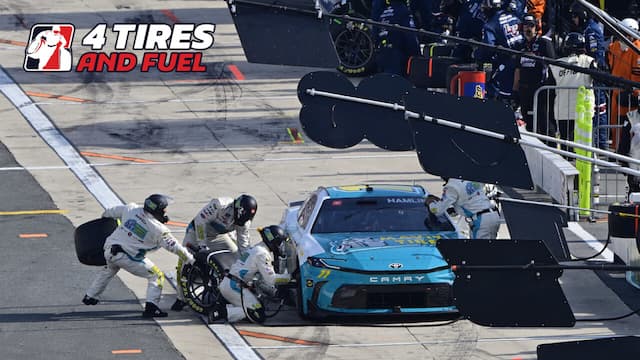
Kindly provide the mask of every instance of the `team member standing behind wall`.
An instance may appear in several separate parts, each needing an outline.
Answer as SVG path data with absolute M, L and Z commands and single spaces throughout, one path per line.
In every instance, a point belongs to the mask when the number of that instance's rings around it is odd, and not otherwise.
M 640 55 L 630 48 L 620 40 L 615 40 L 609 46 L 607 56 L 608 63 L 612 75 L 638 82 L 640 82 Z M 630 98 L 636 98 L 640 94 L 640 90 L 626 91 L 622 92 L 618 89 L 613 89 L 611 96 L 611 111 L 610 125 L 624 124 L 628 121 L 626 116 L 628 112 L 635 109 L 629 106 Z M 614 147 L 619 148 L 622 146 L 621 153 L 628 153 L 629 135 L 628 129 L 621 132 L 620 137 L 620 146 L 618 146 L 618 133 L 614 127 L 612 133 Z M 625 27 L 637 33 L 638 31 L 638 22 L 634 19 L 626 18 L 620 23 Z M 633 42 L 636 47 L 640 49 L 640 41 L 631 36 L 626 37 Z
M 554 79 L 558 87 L 572 87 L 576 89 L 557 89 L 556 92 L 554 115 L 557 121 L 560 134 L 562 139 L 569 140 L 574 140 L 573 132 L 576 115 L 576 102 L 577 88 L 581 86 L 588 88 L 593 87 L 593 81 L 590 75 L 563 68 L 553 65 L 549 65 Z M 595 60 L 591 57 L 585 54 L 585 39 L 582 34 L 573 32 L 567 35 L 563 44 L 564 52 L 568 55 L 558 60 L 563 61 L 576 66 L 593 69 L 597 68 Z
M 521 106 L 521 112 L 526 123 L 527 130 L 533 131 L 533 103 L 535 91 L 543 85 L 547 85 L 551 84 L 548 66 L 540 61 L 524 57 L 519 57 L 514 75 L 514 93 L 518 94 L 517 97 Z M 522 31 L 525 41 L 523 52 L 553 59 L 556 57 L 554 49 L 550 39 L 543 36 L 538 36 L 538 21 L 532 14 L 528 14 L 523 17 L 522 27 Z M 553 114 L 552 100 L 554 95 L 544 92 L 539 95 L 537 107 L 537 132 L 549 136 L 555 136 L 557 130 L 555 120 Z
M 409 32 L 396 30 L 390 30 L 386 28 L 374 28 L 377 46 L 379 50 L 377 56 L 378 72 L 400 75 L 404 75 L 409 57 L 419 55 L 420 51 L 417 35 Z M 403 0 L 386 0 L 387 6 L 382 11 L 379 17 L 380 22 L 388 24 L 396 24 L 401 26 L 414 28 L 414 24 L 407 3 Z M 375 4 L 375 9 L 379 6 Z

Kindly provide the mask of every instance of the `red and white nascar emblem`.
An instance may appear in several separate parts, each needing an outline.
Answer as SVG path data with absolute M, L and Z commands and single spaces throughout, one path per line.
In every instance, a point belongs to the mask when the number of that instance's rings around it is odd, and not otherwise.
M 31 29 L 28 43 L 25 52 L 25 58 L 23 67 L 25 71 L 71 71 L 72 61 L 71 45 L 74 33 L 74 25 L 70 24 L 35 24 Z

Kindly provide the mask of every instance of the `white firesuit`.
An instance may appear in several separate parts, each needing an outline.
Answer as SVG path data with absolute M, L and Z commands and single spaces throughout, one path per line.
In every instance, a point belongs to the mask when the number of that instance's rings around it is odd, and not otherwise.
M 449 179 L 444 188 L 441 200 L 432 202 L 428 205 L 431 212 L 438 216 L 444 214 L 448 208 L 453 207 L 458 214 L 465 216 L 469 224 L 471 232 L 471 238 L 476 239 L 496 239 L 500 221 L 499 214 L 483 191 L 484 185 L 477 182 L 455 179 Z
M 290 280 L 290 275 L 286 273 L 282 274 L 276 274 L 273 265 L 273 254 L 265 244 L 261 242 L 244 252 L 240 257 L 231 267 L 229 271 L 230 276 L 225 277 L 219 287 L 220 292 L 229 303 L 227 306 L 227 320 L 232 323 L 243 319 L 247 317 L 254 322 L 260 322 L 264 321 L 264 309 L 262 309 L 262 305 L 252 291 L 245 287 L 237 279 L 241 279 L 244 284 L 251 284 L 258 273 L 260 276 L 260 289 L 268 291 L 273 295 L 276 291 L 276 284 L 287 284 Z
M 243 226 L 239 226 L 234 223 L 234 210 L 233 205 L 234 199 L 226 197 L 222 197 L 211 200 L 205 207 L 203 207 L 188 226 L 183 244 L 192 244 L 196 245 L 196 241 L 201 242 L 206 240 L 210 250 L 216 250 L 227 249 L 233 252 L 246 250 L 250 245 L 250 234 L 249 229 L 252 221 L 247 221 Z M 235 239 L 230 233 L 235 230 Z
M 164 281 L 164 275 L 152 261 L 145 257 L 146 253 L 157 250 L 162 247 L 173 253 L 178 255 L 187 262 L 193 263 L 194 259 L 187 249 L 180 245 L 167 227 L 144 210 L 141 206 L 132 203 L 126 205 L 116 206 L 108 209 L 101 215 L 104 217 L 120 219 L 120 224 L 106 240 L 104 247 L 104 254 L 107 264 L 96 276 L 92 284 L 86 293 L 90 297 L 95 298 L 103 292 L 109 282 L 121 268 L 137 276 L 146 278 L 148 282 L 146 301 L 158 306 Z M 120 248 L 120 252 L 115 251 Z
M 205 206 L 201 209 L 187 227 L 185 237 L 183 241 L 183 246 L 194 245 L 197 247 L 198 243 L 205 245 L 212 251 L 229 250 L 235 255 L 231 256 L 219 255 L 215 257 L 221 265 L 226 268 L 232 264 L 236 257 L 235 252 L 236 254 L 240 248 L 240 252 L 244 252 L 250 246 L 250 235 L 249 228 L 252 221 L 247 221 L 244 226 L 235 225 L 234 220 L 234 210 L 233 205 L 234 199 L 228 197 L 214 198 Z M 181 276 L 183 269 L 183 261 L 179 261 L 177 266 L 178 276 Z M 177 291 L 177 297 L 180 301 L 185 301 L 183 291 Z

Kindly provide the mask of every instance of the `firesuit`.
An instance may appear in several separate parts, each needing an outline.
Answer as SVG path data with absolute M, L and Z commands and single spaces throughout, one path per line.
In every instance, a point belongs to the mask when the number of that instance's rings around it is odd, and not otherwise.
M 217 260 L 225 267 L 230 266 L 238 252 L 242 253 L 250 247 L 250 225 L 257 208 L 254 198 L 248 195 L 242 195 L 236 199 L 226 197 L 214 198 L 200 210 L 187 227 L 183 245 L 194 250 L 205 246 L 211 251 L 228 250 L 233 256 L 218 255 Z M 172 310 L 181 311 L 185 304 L 183 291 L 178 291 L 176 302 L 172 305 Z M 178 278 L 182 276 L 183 262 L 179 261 L 177 267 Z M 243 220 L 238 217 L 239 211 L 245 213 Z
M 542 86 L 551 84 L 548 67 L 545 63 L 525 57 L 519 57 L 517 62 L 514 83 L 514 90 L 518 90 L 522 114 L 526 123 L 527 130 L 533 131 L 533 117 L 534 95 L 537 90 Z M 549 38 L 537 35 L 537 21 L 534 15 L 528 14 L 523 17 L 523 33 L 525 40 L 522 52 L 554 59 L 556 57 L 552 42 Z M 555 136 L 557 130 L 555 120 L 553 117 L 553 108 L 547 100 L 547 96 L 543 93 L 538 99 L 537 108 L 537 125 L 536 132 L 550 136 Z
M 512 96 L 515 65 L 516 61 L 511 55 L 499 54 L 485 48 L 478 48 L 475 52 L 474 57 L 478 63 L 492 63 L 492 74 L 487 89 L 488 98 L 500 98 L 507 99 Z M 518 50 L 523 46 L 524 39 L 519 30 L 520 23 L 520 19 L 513 14 L 502 10 L 487 10 L 493 14 L 486 23 L 483 28 L 483 42 L 487 44 L 501 46 L 512 49 Z
M 243 253 L 240 257 L 231 267 L 227 275 L 221 283 L 219 287 L 220 292 L 228 303 L 222 312 L 226 315 L 226 320 L 231 323 L 247 318 L 251 321 L 257 323 L 263 323 L 266 319 L 263 305 L 250 288 L 252 286 L 259 286 L 262 292 L 266 292 L 273 296 L 277 294 L 277 285 L 286 284 L 292 279 L 288 273 L 279 274 L 274 271 L 274 255 L 278 258 L 278 249 L 284 238 L 284 233 L 278 225 L 259 229 L 264 240 Z
M 378 72 L 400 75 L 404 75 L 409 57 L 421 54 L 417 37 L 414 33 L 382 28 L 377 28 L 376 41 L 379 48 L 377 59 L 378 67 Z M 383 9 L 379 17 L 380 22 L 388 24 L 396 24 L 401 26 L 414 28 L 414 24 L 407 4 L 402 0 L 394 0 L 389 2 L 389 5 Z
M 146 257 L 147 253 L 162 247 L 178 255 L 186 262 L 193 263 L 194 259 L 187 249 L 180 245 L 167 227 L 153 215 L 144 208 L 133 203 L 125 205 L 117 206 L 105 210 L 101 217 L 120 219 L 120 224 L 116 229 L 106 240 L 104 246 L 104 254 L 107 264 L 96 276 L 85 297 L 85 304 L 90 305 L 97 303 L 97 298 L 105 289 L 109 282 L 121 268 L 137 276 L 146 278 L 148 282 L 146 297 L 147 309 L 156 310 L 155 314 L 146 310 L 144 315 L 153 316 L 167 316 L 156 307 L 159 303 L 164 280 L 164 274 L 153 262 Z
M 608 64 L 612 75 L 634 81 L 640 81 L 640 56 L 619 39 L 610 43 L 607 55 Z M 632 92 L 628 91 L 621 91 L 617 88 L 612 90 L 611 97 L 611 116 L 610 120 L 611 124 L 620 124 L 625 122 L 624 116 L 633 108 L 629 106 L 630 99 L 636 98 L 640 94 L 640 90 L 636 89 Z M 634 31 L 638 31 L 638 24 L 635 19 L 627 18 L 622 20 L 622 25 Z M 640 40 L 628 36 L 635 46 L 640 48 Z M 620 144 L 624 142 L 624 137 L 630 136 L 624 129 L 621 134 Z M 616 141 L 618 137 L 616 129 L 613 129 L 613 133 L 614 147 L 617 147 Z
M 500 222 L 498 211 L 493 205 L 484 192 L 484 187 L 481 183 L 457 179 L 449 179 L 444 186 L 442 197 L 439 201 L 432 201 L 428 203 L 429 210 L 437 216 L 442 216 L 451 206 L 459 214 L 465 216 L 469 225 L 471 232 L 471 238 L 476 239 L 496 239 Z

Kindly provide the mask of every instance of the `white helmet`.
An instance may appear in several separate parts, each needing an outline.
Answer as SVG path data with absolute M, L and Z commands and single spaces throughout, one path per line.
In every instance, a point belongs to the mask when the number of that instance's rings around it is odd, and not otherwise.
M 638 21 L 632 18 L 626 18 L 621 21 L 621 25 L 629 29 L 637 32 L 639 29 Z

